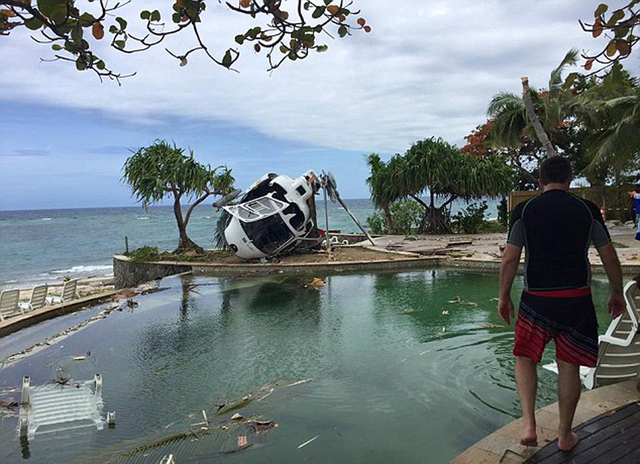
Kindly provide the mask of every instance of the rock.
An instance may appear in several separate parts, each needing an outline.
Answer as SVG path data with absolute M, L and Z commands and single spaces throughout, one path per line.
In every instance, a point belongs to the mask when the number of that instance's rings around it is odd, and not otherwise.
M 236 413 L 230 418 L 233 420 L 239 420 L 243 419 L 243 416 L 241 414 L 237 413 Z

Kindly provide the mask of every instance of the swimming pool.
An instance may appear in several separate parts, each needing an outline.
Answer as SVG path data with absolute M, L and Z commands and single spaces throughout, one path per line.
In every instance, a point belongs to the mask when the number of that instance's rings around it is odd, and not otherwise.
M 226 279 L 187 276 L 166 278 L 159 283 L 164 290 L 135 298 L 138 305 L 114 312 L 0 369 L 0 401 L 19 400 L 23 375 L 29 375 L 34 387 L 63 377 L 71 383 L 91 380 L 96 372 L 103 376 L 100 414 L 116 411 L 115 426 L 36 435 L 28 440 L 18 438 L 18 414 L 5 409 L 0 424 L 0 461 L 4 463 L 30 462 L 101 463 L 157 462 L 172 453 L 176 462 L 299 462 L 414 462 L 445 463 L 486 435 L 520 415 L 513 376 L 512 329 L 503 327 L 496 313 L 497 275 L 439 269 L 420 271 L 374 273 L 323 277 L 324 286 L 314 289 L 309 277 L 270 276 L 261 278 Z M 98 313 L 101 308 L 49 321 L 0 340 L 0 354 L 23 349 L 33 341 Z M 556 401 L 554 374 L 540 371 L 539 406 Z M 592 283 L 602 331 L 609 323 L 605 308 L 608 284 L 599 280 Z M 553 348 L 547 350 L 543 363 L 553 360 Z M 244 419 L 230 420 L 238 412 Z M 250 424 L 250 418 L 267 421 Z

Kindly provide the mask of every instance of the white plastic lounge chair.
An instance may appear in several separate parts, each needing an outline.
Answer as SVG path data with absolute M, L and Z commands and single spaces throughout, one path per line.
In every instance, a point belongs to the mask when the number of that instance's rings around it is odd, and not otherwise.
M 32 311 L 38 309 L 42 307 L 46 304 L 46 300 L 48 291 L 48 284 L 43 285 L 35 286 L 32 290 L 30 301 L 27 303 L 19 303 L 19 307 L 24 311 Z
M 77 286 L 78 280 L 74 279 L 65 282 L 63 286 L 62 292 L 61 296 L 55 296 L 47 298 L 47 304 L 58 304 L 65 303 L 80 296 L 77 293 Z
M 5 318 L 13 316 L 17 314 L 21 314 L 23 313 L 22 309 L 18 306 L 19 300 L 20 290 L 17 289 L 13 290 L 5 290 L 0 293 L 0 321 L 4 321 Z
M 636 378 L 640 373 L 640 337 L 638 333 L 640 314 L 635 300 L 637 289 L 636 281 L 631 281 L 624 287 L 624 296 L 626 303 L 626 310 L 623 314 L 612 321 L 605 334 L 599 337 L 599 350 L 596 368 L 581 367 L 580 372 L 584 386 L 590 389 Z M 557 366 L 555 362 L 542 367 L 557 373 Z

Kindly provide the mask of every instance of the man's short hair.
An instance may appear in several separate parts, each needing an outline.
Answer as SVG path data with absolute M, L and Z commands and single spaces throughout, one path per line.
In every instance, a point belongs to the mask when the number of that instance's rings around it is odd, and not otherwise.
M 540 168 L 540 180 L 543 184 L 556 183 L 565 183 L 572 178 L 572 169 L 569 160 L 561 156 L 550 156 L 542 164 Z

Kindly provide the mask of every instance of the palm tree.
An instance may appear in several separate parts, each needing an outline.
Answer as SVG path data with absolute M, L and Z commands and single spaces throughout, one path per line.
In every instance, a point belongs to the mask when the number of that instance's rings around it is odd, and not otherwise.
M 637 80 L 627 74 L 615 79 L 612 72 L 596 86 L 581 96 L 579 107 L 587 124 L 589 124 L 593 135 L 589 141 L 589 164 L 586 170 L 593 171 L 605 164 L 623 168 L 640 153 L 640 87 Z
M 500 92 L 494 96 L 489 104 L 487 114 L 492 121 L 487 140 L 492 146 L 501 148 L 504 154 L 508 155 L 511 161 L 519 170 L 526 183 L 536 184 L 536 177 L 530 167 L 525 166 L 523 158 L 533 160 L 535 166 L 542 161 L 542 143 L 536 135 L 526 109 L 525 102 L 521 96 L 508 92 Z M 572 115 L 572 111 L 575 100 L 575 96 L 572 91 L 565 86 L 562 77 L 567 67 L 576 65 L 579 58 L 578 50 L 572 49 L 565 56 L 561 62 L 550 74 L 547 90 L 539 91 L 531 89 L 530 94 L 536 116 L 541 120 L 542 128 L 547 135 L 553 147 L 558 148 L 557 140 L 563 137 L 564 124 Z M 570 81 L 576 80 L 577 74 L 570 74 Z
M 490 139 L 496 146 L 516 148 L 521 144 L 523 137 L 534 139 L 530 121 L 527 115 L 524 102 L 521 96 L 508 92 L 500 92 L 492 98 L 487 111 L 488 116 L 493 120 L 490 132 Z M 559 65 L 551 72 L 547 90 L 543 91 L 530 90 L 536 113 L 542 121 L 543 128 L 552 141 L 553 132 L 570 116 L 570 111 L 574 96 L 570 90 L 565 87 L 562 76 L 567 67 L 576 65 L 579 58 L 579 51 L 573 48 L 565 56 Z

